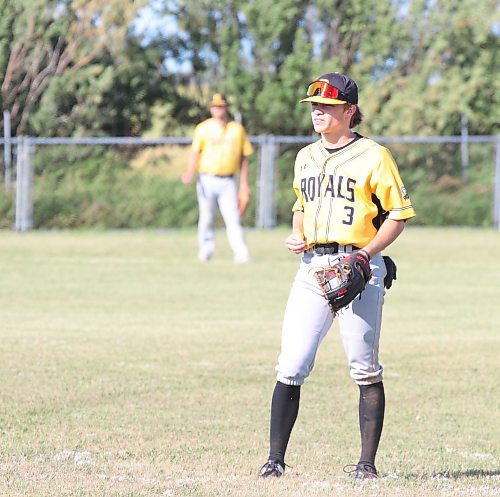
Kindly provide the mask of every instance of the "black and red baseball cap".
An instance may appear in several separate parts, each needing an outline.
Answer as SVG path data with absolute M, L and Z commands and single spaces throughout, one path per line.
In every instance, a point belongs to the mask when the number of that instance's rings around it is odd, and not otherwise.
M 330 105 L 343 104 L 347 103 L 354 104 L 358 104 L 358 87 L 354 80 L 344 74 L 338 73 L 329 73 L 321 76 L 310 84 L 307 89 L 307 97 L 301 100 L 300 103 L 309 102 L 320 103 Z

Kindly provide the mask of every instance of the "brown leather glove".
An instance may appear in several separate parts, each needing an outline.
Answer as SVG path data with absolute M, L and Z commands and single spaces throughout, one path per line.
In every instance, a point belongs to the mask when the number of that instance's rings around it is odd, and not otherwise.
M 334 314 L 351 303 L 357 297 L 361 294 L 371 277 L 370 264 L 366 252 L 359 250 L 348 255 L 340 260 L 332 266 L 324 267 L 318 270 L 314 273 L 316 279 L 331 309 Z

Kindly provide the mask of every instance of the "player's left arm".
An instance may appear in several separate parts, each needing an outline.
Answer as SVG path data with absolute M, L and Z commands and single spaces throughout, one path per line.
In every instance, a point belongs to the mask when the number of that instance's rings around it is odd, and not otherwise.
M 249 190 L 248 174 L 249 170 L 249 162 L 248 157 L 244 156 L 243 156 L 241 161 L 240 168 L 240 190 L 243 189 Z
M 396 164 L 390 152 L 382 146 L 380 161 L 372 177 L 374 192 L 380 202 L 383 209 L 388 213 L 386 219 L 382 224 L 374 237 L 363 249 L 368 254 L 370 258 L 383 250 L 391 244 L 397 239 L 404 229 L 406 220 L 412 218 L 415 214 L 409 197 L 403 184 Z
M 249 167 L 249 161 L 248 157 L 254 152 L 253 147 L 249 140 L 245 130 L 242 126 L 240 127 L 241 133 L 241 152 L 240 175 L 240 191 L 247 191 L 249 196 L 250 192 L 248 177 Z
M 405 220 L 396 220 L 388 218 L 383 223 L 375 236 L 362 250 L 366 252 L 371 259 L 372 257 L 386 248 L 396 240 L 403 231 L 405 226 Z
M 251 192 L 248 180 L 248 176 L 249 162 L 247 157 L 243 156 L 240 167 L 240 180 L 238 192 L 238 203 L 240 215 L 241 217 L 246 211 L 250 203 Z

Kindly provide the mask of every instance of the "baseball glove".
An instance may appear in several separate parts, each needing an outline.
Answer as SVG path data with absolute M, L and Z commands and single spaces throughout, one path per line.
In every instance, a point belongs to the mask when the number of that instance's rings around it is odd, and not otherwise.
M 239 191 L 238 192 L 238 200 L 240 216 L 244 216 L 243 215 L 246 211 L 249 205 L 250 201 L 251 192 L 249 188 L 247 187 L 240 187 Z
M 332 266 L 324 267 L 314 272 L 315 277 L 329 304 L 331 309 L 334 314 L 351 303 L 355 298 L 361 294 L 371 277 L 369 258 L 364 251 L 356 251 L 341 259 L 337 263 Z

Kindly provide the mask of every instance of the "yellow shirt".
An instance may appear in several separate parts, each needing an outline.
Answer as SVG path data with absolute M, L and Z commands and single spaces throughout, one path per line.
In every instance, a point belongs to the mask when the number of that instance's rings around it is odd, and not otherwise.
M 361 248 L 373 239 L 384 219 L 405 220 L 415 216 L 415 212 L 399 174 L 397 166 L 389 150 L 368 138 L 361 137 L 348 145 L 330 154 L 319 141 L 305 147 L 297 153 L 293 185 L 297 198 L 292 211 L 304 211 L 304 236 L 308 247 L 316 243 L 327 243 L 336 242 L 346 245 L 351 244 Z
M 194 133 L 192 145 L 193 150 L 200 153 L 199 173 L 204 173 L 216 175 L 231 175 L 238 172 L 243 157 L 253 154 L 253 148 L 247 137 L 244 127 L 236 121 L 229 121 L 225 127 L 220 125 L 215 119 L 211 118 L 202 122 L 196 126 Z

